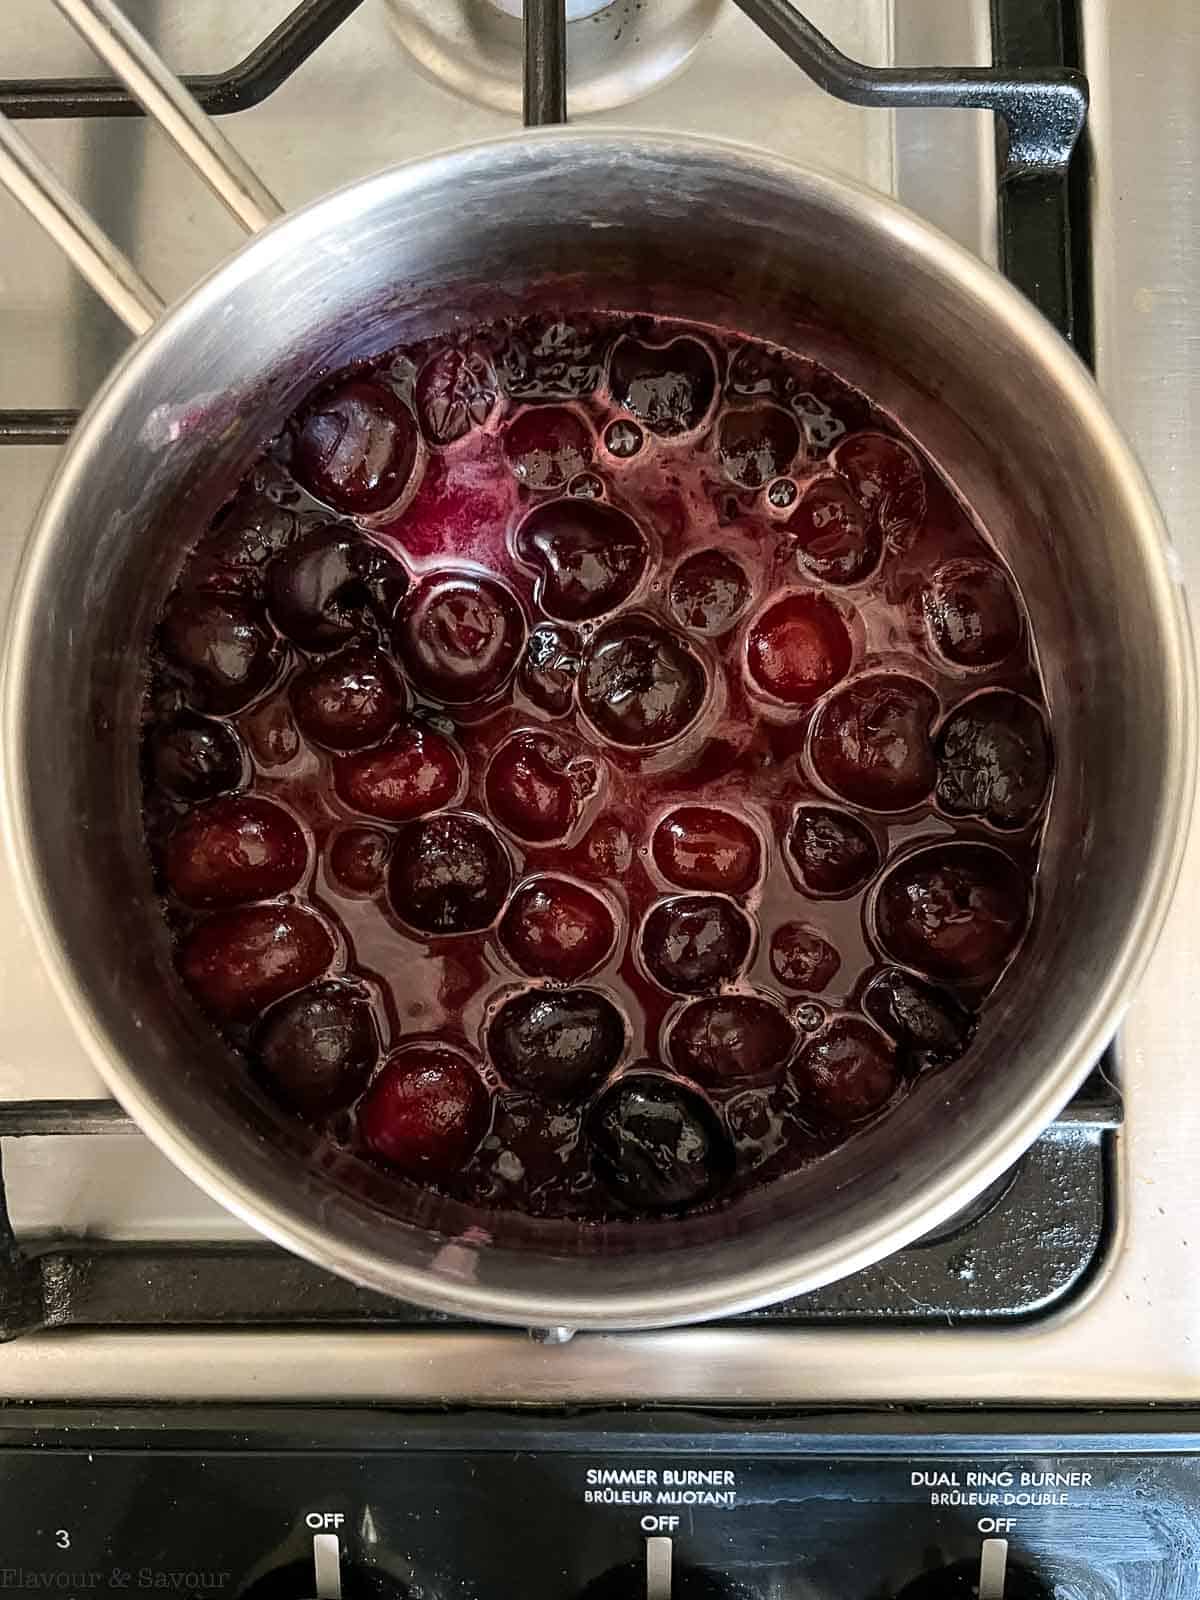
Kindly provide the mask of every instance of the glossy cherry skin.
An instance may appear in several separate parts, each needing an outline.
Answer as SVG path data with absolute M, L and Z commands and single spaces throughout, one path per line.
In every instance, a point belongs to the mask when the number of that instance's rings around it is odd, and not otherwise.
M 409 592 L 399 614 L 394 640 L 410 678 L 419 689 L 447 705 L 470 705 L 498 694 L 515 670 L 525 644 L 526 628 L 521 605 L 509 589 L 494 579 L 471 572 L 449 571 L 429 575 Z
M 699 660 L 681 639 L 646 618 L 635 617 L 614 622 L 594 636 L 587 650 L 578 688 L 580 708 L 599 733 L 616 744 L 644 748 L 665 744 L 679 738 L 699 716 L 706 695 L 706 675 Z
M 798 921 L 790 921 L 779 926 L 772 935 L 770 946 L 770 963 L 773 974 L 780 983 L 793 990 L 810 993 L 819 993 L 827 987 L 840 968 L 841 960 L 837 950 L 811 925 Z
M 328 869 L 331 877 L 342 892 L 354 895 L 371 895 L 382 885 L 391 851 L 391 842 L 387 834 L 376 828 L 351 826 L 340 830 L 333 835 L 328 847 Z
M 628 336 L 617 341 L 609 360 L 609 385 L 616 402 L 631 413 L 650 432 L 665 438 L 693 431 L 703 422 L 712 404 L 718 381 L 713 353 L 700 341 L 685 335 L 656 346 Z
M 376 623 L 386 625 L 408 586 L 408 577 L 398 562 L 351 527 L 333 524 L 317 528 L 276 557 L 267 570 L 267 607 L 272 620 L 282 633 L 309 652 L 336 649 Z
M 944 721 L 936 741 L 937 775 L 936 795 L 940 807 L 952 816 L 976 816 L 1001 829 L 1020 829 L 1031 823 L 1041 810 L 1049 790 L 1052 761 L 1050 743 L 1044 716 L 1029 700 L 1004 690 L 987 690 L 960 704 Z
M 349 807 L 383 821 L 400 822 L 427 815 L 453 803 L 460 796 L 464 774 L 463 756 L 452 742 L 433 729 L 414 724 L 397 730 L 390 738 L 372 748 L 336 758 L 333 770 L 336 791 Z
M 227 715 L 244 709 L 275 681 L 281 661 L 277 643 L 254 606 L 233 596 L 177 593 L 168 602 L 160 629 L 164 653 L 185 675 L 189 701 L 198 709 Z
M 842 897 L 862 889 L 882 864 L 879 847 L 870 829 L 850 813 L 834 807 L 807 804 L 798 807 L 786 842 L 787 852 L 806 891 L 817 896 Z
M 601 778 L 595 759 L 578 754 L 553 735 L 541 732 L 519 732 L 498 749 L 487 770 L 485 789 L 488 812 L 497 823 L 522 840 L 544 844 L 565 838 L 579 821 L 584 803 L 595 791 Z
M 762 847 L 755 829 L 725 809 L 710 806 L 688 805 L 678 807 L 661 820 L 652 837 L 652 855 L 659 870 L 670 883 L 682 889 L 721 892 L 734 895 L 746 893 L 759 879 L 762 863 Z
M 535 406 L 520 413 L 507 424 L 502 435 L 504 453 L 510 469 L 518 480 L 537 490 L 560 489 L 589 465 L 594 450 L 591 430 L 579 414 L 565 407 Z
M 632 1211 L 655 1212 L 679 1210 L 715 1198 L 727 1185 L 734 1172 L 733 1142 L 709 1103 L 692 1087 L 662 1072 L 640 1068 L 624 1074 L 598 1098 L 587 1116 L 585 1127 L 596 1175 L 617 1201 Z
M 390 660 L 379 651 L 366 647 L 355 647 L 315 663 L 299 675 L 291 684 L 291 701 L 297 724 L 306 738 L 332 751 L 345 752 L 359 750 L 381 741 L 405 711 L 407 699 L 402 682 Z
M 515 892 L 499 925 L 500 942 L 519 970 L 530 976 L 571 983 L 595 971 L 609 955 L 616 937 L 614 918 L 606 902 L 593 892 L 569 880 L 546 875 L 528 881 Z
M 350 1103 L 358 1095 L 378 1057 L 378 1040 L 369 1002 L 364 992 L 343 981 L 326 981 L 286 997 L 268 1010 L 257 1028 L 252 1047 L 252 1058 L 285 1104 L 302 1115 L 321 1118 Z
M 865 430 L 845 436 L 832 452 L 831 461 L 887 540 L 895 548 L 906 548 L 924 524 L 926 513 L 926 493 L 924 471 L 916 455 L 906 444 L 885 434 Z
M 563 716 L 569 711 L 573 700 L 575 683 L 582 665 L 582 641 L 574 629 L 555 623 L 541 623 L 530 632 L 519 672 L 519 685 L 523 693 L 538 707 L 552 716 Z
M 537 597 L 542 608 L 554 619 L 574 623 L 595 619 L 623 605 L 639 586 L 649 560 L 649 547 L 643 532 L 629 515 L 605 501 L 571 495 L 537 505 L 520 524 L 514 540 L 517 557 L 539 574 Z
M 978 1020 L 949 991 L 925 984 L 898 968 L 885 968 L 873 977 L 862 994 L 863 1008 L 872 1021 L 898 1044 L 902 1065 L 912 1072 L 956 1062 L 965 1052 L 974 1036 Z
M 863 809 L 888 812 L 908 810 L 928 799 L 938 775 L 930 730 L 940 708 L 935 693 L 919 680 L 894 672 L 866 675 L 840 689 L 823 704 L 813 724 L 810 746 L 813 767 L 819 778 L 839 797 Z
M 487 1134 L 492 1118 L 492 1099 L 474 1062 L 461 1052 L 432 1040 L 406 1043 L 387 1057 L 358 1106 L 357 1123 L 360 1140 L 370 1153 L 410 1176 L 446 1180 L 461 1170 Z
M 458 811 L 420 819 L 401 828 L 395 838 L 388 881 L 388 898 L 397 915 L 415 929 L 435 937 L 482 930 L 493 922 L 507 898 L 512 876 L 510 859 L 494 830 L 479 819 Z
M 494 409 L 498 396 L 496 377 L 487 359 L 480 351 L 470 348 L 447 347 L 434 354 L 421 369 L 416 382 L 415 397 L 417 411 L 426 439 L 438 446 L 449 445 L 485 423 Z
M 292 471 L 306 489 L 337 511 L 349 515 L 374 515 L 388 510 L 400 500 L 410 483 L 418 458 L 419 431 L 412 413 L 393 391 L 373 379 L 349 378 L 328 388 L 306 407 L 292 429 Z
M 207 799 L 238 788 L 243 780 L 244 754 L 236 732 L 225 723 L 181 712 L 170 721 L 154 725 L 147 739 L 149 762 L 155 781 L 176 798 L 191 801 Z
M 303 832 L 290 813 L 271 801 L 253 794 L 217 798 L 197 808 L 179 824 L 166 845 L 165 872 L 171 891 L 187 905 L 202 908 L 232 905 L 279 895 L 293 888 L 305 872 L 309 853 Z
M 220 1021 L 246 1022 L 289 993 L 313 983 L 328 967 L 334 956 L 334 942 L 326 926 L 313 912 L 291 904 L 271 904 L 221 911 L 200 923 L 182 940 L 177 961 L 182 977 L 201 1005 Z
M 671 993 L 700 994 L 736 977 L 745 965 L 753 945 L 753 928 L 747 916 L 731 901 L 712 895 L 678 896 L 658 903 L 647 916 L 640 938 L 643 963 L 654 980 Z
M 866 1022 L 854 1018 L 836 1019 L 817 1037 L 802 1048 L 791 1069 L 792 1080 L 811 1114 L 838 1125 L 853 1124 L 879 1111 L 893 1095 L 899 1081 L 894 1049 L 886 1038 Z
M 808 707 L 843 678 L 849 670 L 853 654 L 850 634 L 841 613 L 831 601 L 811 591 L 790 593 L 771 603 L 751 624 L 747 638 L 747 663 L 751 682 L 760 691 L 789 706 Z
M 992 846 L 965 842 L 932 845 L 907 855 L 890 867 L 881 881 L 875 907 L 875 928 L 880 945 L 893 960 L 935 979 L 984 986 L 995 982 L 1022 939 L 1029 917 L 1029 886 L 1022 871 L 1004 852 Z
M 1004 570 L 991 562 L 970 558 L 959 558 L 943 563 L 933 574 L 923 594 L 924 614 L 929 635 L 936 652 L 958 667 L 982 668 L 1004 662 L 1020 642 L 1023 630 L 1019 603 Z
M 817 479 L 805 492 L 788 520 L 787 528 L 795 544 L 796 558 L 802 572 L 827 583 L 849 585 L 861 582 L 877 567 L 882 551 L 882 539 L 874 519 L 838 477 Z
M 531 989 L 506 1001 L 492 1021 L 488 1033 L 488 1053 L 506 1083 L 552 1101 L 577 1101 L 616 1067 L 625 1047 L 625 1029 L 620 1013 L 609 999 L 593 989 Z
M 604 332 L 584 322 L 569 322 L 535 315 L 515 324 L 496 355 L 496 370 L 502 389 L 514 399 L 541 401 L 579 399 L 592 393 L 600 382 L 606 338 Z
M 732 557 L 716 550 L 707 550 L 689 556 L 676 569 L 671 581 L 669 595 L 672 612 L 681 626 L 707 636 L 716 636 L 728 631 L 748 605 L 751 595 L 751 586 L 745 571 Z
M 679 1014 L 670 1031 L 669 1052 L 673 1066 L 704 1087 L 721 1089 L 737 1085 L 778 1080 L 795 1044 L 795 1031 L 786 1014 L 776 1004 L 760 996 L 739 994 L 704 998 L 692 1002 Z
M 801 448 L 801 432 L 795 417 L 780 406 L 765 404 L 724 411 L 717 428 L 717 451 L 726 475 L 742 488 L 756 489 L 790 469 Z

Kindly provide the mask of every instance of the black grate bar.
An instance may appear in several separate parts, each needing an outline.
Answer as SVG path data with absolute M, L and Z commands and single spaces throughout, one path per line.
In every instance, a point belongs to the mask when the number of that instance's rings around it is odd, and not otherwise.
M 567 120 L 566 103 L 566 59 L 567 45 L 566 0 L 524 0 L 524 121 L 527 126 L 543 126 L 563 123 Z
M 247 109 L 270 97 L 361 4 L 363 0 L 302 0 L 289 15 L 239 63 L 222 73 L 187 76 L 182 80 L 206 112 L 217 116 Z M 39 119 L 143 116 L 142 108 L 119 82 L 100 78 L 0 81 L 0 110 L 10 117 Z
M 81 414 L 76 411 L 48 410 L 0 410 L 0 445 L 59 445 L 65 443 Z
M 1086 118 L 1088 94 L 1085 76 L 1071 69 L 1016 66 L 945 68 L 870 67 L 846 57 L 787 0 L 734 0 L 737 5 L 825 91 L 849 103 L 866 106 L 971 108 L 992 110 L 1002 118 L 1008 131 L 1002 160 L 1003 176 L 1037 172 L 1065 172 Z
M 140 1132 L 137 1125 L 114 1100 L 89 1100 L 21 1101 L 0 1103 L 0 1138 L 9 1137 L 87 1134 L 98 1135 L 127 1134 Z

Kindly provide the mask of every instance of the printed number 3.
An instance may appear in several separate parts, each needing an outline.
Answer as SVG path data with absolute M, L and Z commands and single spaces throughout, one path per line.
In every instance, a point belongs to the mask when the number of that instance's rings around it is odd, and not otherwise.
M 71 1548 L 71 1540 L 69 1530 L 61 1528 L 55 1531 L 55 1540 L 57 1547 L 61 1550 L 66 1550 Z

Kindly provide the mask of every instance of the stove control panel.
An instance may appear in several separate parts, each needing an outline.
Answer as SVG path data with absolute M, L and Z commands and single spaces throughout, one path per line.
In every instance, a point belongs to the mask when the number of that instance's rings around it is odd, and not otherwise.
M 154 1413 L 0 1410 L 0 1600 L 17 1595 L 92 1600 L 117 1594 L 165 1600 L 774 1600 L 1119 1600 L 1200 1596 L 1200 1433 L 1187 1418 L 1011 1416 L 870 1413 L 855 1417 L 560 1413 L 233 1412 L 180 1408 Z

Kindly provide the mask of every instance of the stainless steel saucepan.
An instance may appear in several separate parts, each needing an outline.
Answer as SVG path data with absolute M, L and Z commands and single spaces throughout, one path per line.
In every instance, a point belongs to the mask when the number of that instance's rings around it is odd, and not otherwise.
M 79 223 L 7 129 L 3 167 L 140 337 L 78 425 L 32 534 L 8 631 L 4 715 L 6 821 L 26 908 L 63 1001 L 114 1093 L 185 1173 L 268 1236 L 366 1285 L 481 1320 L 594 1328 L 655 1326 L 726 1314 L 817 1286 L 884 1256 L 953 1213 L 1006 1168 L 1069 1097 L 1114 1031 L 1159 929 L 1180 858 L 1196 763 L 1190 655 L 1168 545 L 1144 480 L 1079 361 L 1001 277 L 885 198 L 835 178 L 727 144 L 640 132 L 547 131 L 451 152 L 363 180 L 267 227 L 166 313 L 107 243 Z M 627 1225 L 597 1253 L 571 1225 L 508 1220 L 432 1199 L 420 1222 L 400 1222 L 375 1205 L 370 1176 L 349 1158 L 331 1171 L 312 1137 L 261 1101 L 177 982 L 141 839 L 138 742 L 142 650 L 189 544 L 320 371 L 533 299 L 574 307 L 651 310 L 714 322 L 819 354 L 901 418 L 975 507 L 1014 570 L 1029 604 L 1057 735 L 1058 764 L 1035 927 L 967 1057 L 951 1071 L 926 1077 L 895 1113 L 792 1182 L 750 1195 L 715 1218 Z M 59 0 L 119 73 L 165 118 L 252 227 L 273 215 L 272 198 L 229 157 L 182 91 L 164 97 L 162 76 L 106 0 Z

